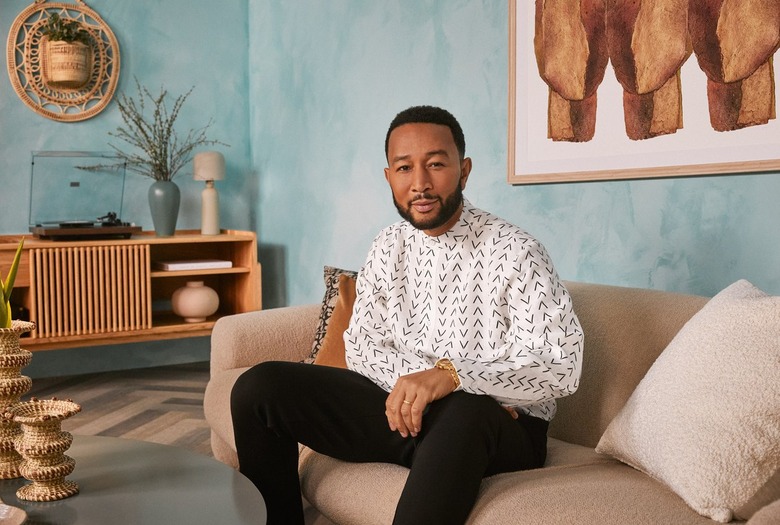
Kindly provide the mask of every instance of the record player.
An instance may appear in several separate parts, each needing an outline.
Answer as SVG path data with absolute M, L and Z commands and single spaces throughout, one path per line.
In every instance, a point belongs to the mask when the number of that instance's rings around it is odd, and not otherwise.
M 76 240 L 126 238 L 141 232 L 142 228 L 120 218 L 121 214 L 125 181 L 125 170 L 119 158 L 112 153 L 92 152 L 37 151 L 32 154 L 29 229 L 36 238 L 55 240 Z M 112 165 L 116 167 L 98 170 L 87 170 L 83 167 Z
M 120 220 L 115 212 L 108 212 L 105 216 L 92 220 L 67 220 L 49 223 L 42 223 L 30 227 L 30 231 L 38 238 L 52 240 L 81 240 L 94 239 L 129 238 L 135 233 L 140 233 L 142 228 Z

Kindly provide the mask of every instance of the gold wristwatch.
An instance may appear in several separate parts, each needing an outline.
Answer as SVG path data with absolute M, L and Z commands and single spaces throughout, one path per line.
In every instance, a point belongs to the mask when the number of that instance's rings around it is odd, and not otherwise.
M 444 358 L 437 361 L 434 366 L 439 369 L 445 370 L 449 372 L 454 384 L 456 390 L 460 387 L 461 383 L 459 376 L 455 367 L 449 359 Z

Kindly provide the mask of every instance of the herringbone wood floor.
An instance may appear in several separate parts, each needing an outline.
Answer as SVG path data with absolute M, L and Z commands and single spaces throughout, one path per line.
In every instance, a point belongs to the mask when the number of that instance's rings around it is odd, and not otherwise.
M 79 376 L 34 379 L 31 391 L 21 398 L 26 400 L 33 396 L 42 399 L 56 397 L 62 399 L 71 399 L 82 406 L 81 412 L 63 423 L 63 429 L 77 435 L 93 435 L 119 437 L 179 446 L 207 455 L 211 455 L 209 432 L 203 413 L 203 396 L 209 376 L 208 362 L 141 369 L 91 374 Z

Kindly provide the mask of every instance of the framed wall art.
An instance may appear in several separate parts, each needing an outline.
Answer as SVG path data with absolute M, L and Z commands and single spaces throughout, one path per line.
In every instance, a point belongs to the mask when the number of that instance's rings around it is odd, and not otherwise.
M 527 184 L 767 172 L 780 170 L 780 121 L 776 118 L 777 80 L 780 70 L 777 50 L 780 45 L 780 12 L 777 0 L 724 0 L 717 9 L 704 2 L 661 0 L 635 2 L 597 0 L 509 0 L 509 46 L 508 183 Z

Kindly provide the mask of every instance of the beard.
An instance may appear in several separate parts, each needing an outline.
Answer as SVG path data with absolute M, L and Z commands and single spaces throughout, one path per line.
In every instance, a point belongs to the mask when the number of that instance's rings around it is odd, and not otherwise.
M 455 190 L 443 200 L 439 197 L 435 197 L 429 194 L 425 193 L 419 195 L 409 202 L 408 206 L 404 207 L 393 197 L 394 204 L 400 216 L 407 221 L 418 230 L 429 230 L 439 228 L 448 222 L 458 210 L 463 200 L 462 186 L 458 184 Z M 415 219 L 412 214 L 412 202 L 423 198 L 429 200 L 436 199 L 441 205 L 439 211 L 435 216 L 424 219 Z

